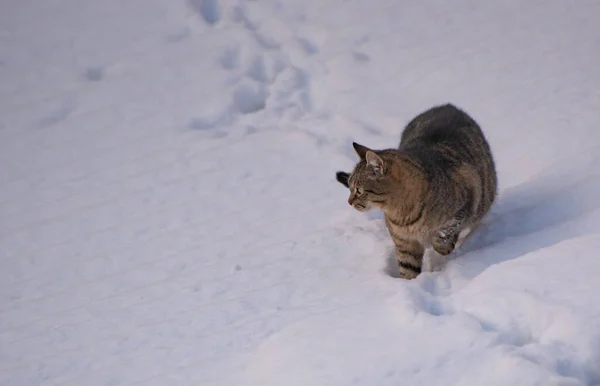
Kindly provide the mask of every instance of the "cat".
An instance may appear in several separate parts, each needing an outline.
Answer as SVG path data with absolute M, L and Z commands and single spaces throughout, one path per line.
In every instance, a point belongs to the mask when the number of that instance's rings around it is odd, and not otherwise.
M 399 148 L 393 149 L 373 150 L 355 142 L 352 146 L 360 159 L 351 174 L 341 171 L 336 173 L 336 180 L 350 189 L 349 204 L 361 213 L 377 207 L 383 211 L 387 228 L 395 245 L 395 252 L 400 278 L 415 279 L 422 271 L 424 252 L 431 248 L 444 257 L 459 247 L 471 231 L 475 229 L 495 201 L 497 194 L 497 175 L 490 147 L 478 123 L 465 112 L 449 103 L 444 105 L 435 106 L 419 114 L 408 123 L 402 133 Z

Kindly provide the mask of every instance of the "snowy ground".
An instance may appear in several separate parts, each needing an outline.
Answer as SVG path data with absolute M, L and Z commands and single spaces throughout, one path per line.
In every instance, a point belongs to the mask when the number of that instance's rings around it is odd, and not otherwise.
M 600 385 L 600 25 L 598 0 L 441 1 L 301 0 L 127 0 L 7 0 L 0 5 L 0 385 L 211 385 L 362 386 Z M 501 196 L 484 226 L 440 272 L 426 273 L 410 283 L 388 276 L 385 270 L 392 245 L 378 213 L 360 214 L 347 206 L 347 191 L 334 180 L 334 172 L 354 166 L 353 140 L 375 147 L 395 147 L 404 123 L 426 108 L 449 101 L 466 109 L 483 127 L 495 153 L 501 186 Z

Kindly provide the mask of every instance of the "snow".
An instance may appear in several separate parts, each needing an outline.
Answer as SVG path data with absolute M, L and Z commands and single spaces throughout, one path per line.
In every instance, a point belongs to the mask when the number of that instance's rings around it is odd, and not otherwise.
M 600 27 L 597 22 L 600 4 L 595 0 L 486 2 L 471 0 L 406 2 L 357 0 L 204 0 L 174 1 L 144 0 L 85 2 L 77 0 L 11 0 L 0 3 L 0 385 L 329 385 L 520 385 L 600 386 L 600 131 Z M 379 213 L 360 214 L 347 206 L 347 192 L 335 179 L 336 170 L 349 170 L 356 161 L 352 140 L 378 149 L 397 145 L 403 125 L 424 109 L 449 101 L 463 108 L 481 124 L 494 152 L 500 179 L 500 197 L 483 225 L 450 260 L 409 282 L 388 275 L 392 245 Z

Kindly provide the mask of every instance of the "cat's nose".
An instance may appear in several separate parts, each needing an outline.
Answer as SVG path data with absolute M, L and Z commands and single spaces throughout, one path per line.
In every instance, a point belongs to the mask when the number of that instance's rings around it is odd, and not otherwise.
M 349 205 L 351 205 L 352 206 L 355 199 L 355 196 L 353 195 L 349 197 L 348 201 Z

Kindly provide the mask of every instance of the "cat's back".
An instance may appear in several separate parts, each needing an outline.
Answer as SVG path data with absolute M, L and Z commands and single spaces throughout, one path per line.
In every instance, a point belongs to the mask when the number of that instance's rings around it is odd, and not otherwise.
M 423 145 L 433 145 L 441 143 L 455 143 L 473 136 L 482 137 L 483 135 L 477 123 L 467 114 L 462 110 L 451 104 L 446 104 L 431 108 L 418 115 L 409 122 L 403 132 L 401 138 L 400 149 L 407 148 L 416 143 Z
M 490 147 L 478 123 L 470 116 L 462 110 L 451 104 L 446 104 L 431 108 L 420 114 L 410 121 L 403 132 L 399 149 L 424 165 L 437 166 L 444 166 L 451 169 L 464 164 L 476 165 L 487 164 L 488 168 L 479 171 L 485 173 L 495 173 Z

